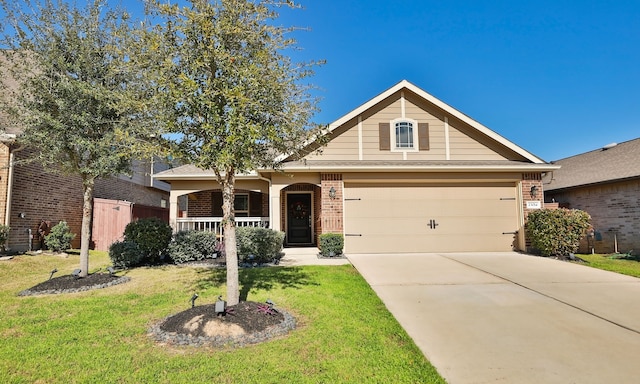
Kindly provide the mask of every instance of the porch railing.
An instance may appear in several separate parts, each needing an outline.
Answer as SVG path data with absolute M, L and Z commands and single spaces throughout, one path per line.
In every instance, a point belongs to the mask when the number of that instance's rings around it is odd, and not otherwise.
M 212 232 L 216 233 L 218 235 L 222 236 L 223 234 L 222 217 L 191 217 L 182 218 L 177 218 L 176 225 L 176 231 L 181 231 L 192 230 Z M 236 227 L 260 227 L 269 228 L 269 217 L 235 217 Z

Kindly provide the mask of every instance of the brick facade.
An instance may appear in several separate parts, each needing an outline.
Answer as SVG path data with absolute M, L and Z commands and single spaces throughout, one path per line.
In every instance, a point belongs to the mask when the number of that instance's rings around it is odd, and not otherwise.
M 321 219 L 322 227 L 322 233 L 343 233 L 343 189 L 342 174 L 328 173 L 323 173 L 321 176 L 321 209 L 322 215 Z M 329 196 L 329 192 L 333 187 L 335 191 L 335 197 L 333 198 Z
M 640 253 L 640 179 L 626 181 L 569 189 L 562 191 L 552 191 L 546 193 L 545 197 L 549 202 L 553 199 L 563 207 L 582 210 L 590 214 L 592 218 L 592 225 L 595 232 L 593 237 L 585 238 L 581 245 L 580 252 L 591 252 L 591 246 L 596 253 L 614 253 L 617 244 L 618 252 L 626 252 L 633 250 Z
M 54 225 L 63 219 L 68 222 L 72 233 L 78 234 L 72 243 L 73 248 L 79 248 L 80 242 L 83 198 L 81 178 L 77 176 L 62 176 L 48 173 L 37 163 L 23 163 L 15 164 L 13 175 L 13 185 L 11 201 L 9 224 L 11 228 L 9 240 L 9 245 L 11 249 L 22 251 L 29 250 L 29 229 L 34 237 L 32 249 L 40 249 L 40 240 L 37 236 L 37 229 L 42 219 L 49 221 Z M 166 192 L 150 188 L 117 178 L 112 178 L 104 180 L 97 180 L 95 185 L 94 197 L 117 200 L 125 200 L 140 204 L 159 207 L 162 200 L 168 201 L 170 195 Z M 29 151 L 17 151 L 15 155 L 15 161 L 23 160 L 29 155 Z M 8 156 L 0 157 L 3 162 L 1 168 L 8 168 Z M 0 201 L 6 203 L 6 185 L 5 192 L 1 196 Z

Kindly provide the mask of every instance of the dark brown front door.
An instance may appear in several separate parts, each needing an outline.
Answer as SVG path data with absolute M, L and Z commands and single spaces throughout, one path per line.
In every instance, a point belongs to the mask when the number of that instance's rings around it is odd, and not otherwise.
M 292 194 L 287 194 L 287 244 L 291 245 L 300 244 L 311 244 L 312 240 L 311 217 L 312 213 L 311 194 L 307 193 L 294 193 Z

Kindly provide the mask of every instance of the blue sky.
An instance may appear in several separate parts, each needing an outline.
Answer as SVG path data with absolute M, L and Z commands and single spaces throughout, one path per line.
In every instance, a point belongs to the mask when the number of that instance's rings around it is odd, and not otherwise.
M 538 156 L 550 161 L 596 149 L 613 142 L 621 142 L 640 137 L 640 1 L 634 0 L 548 0 L 530 1 L 500 0 L 395 0 L 300 0 L 304 10 L 281 10 L 280 25 L 310 28 L 293 34 L 302 50 L 289 53 L 296 60 L 327 60 L 310 81 L 319 88 L 321 112 L 314 117 L 317 123 L 330 123 L 404 79 L 410 82 Z M 141 9 L 140 0 L 113 0 L 114 5 L 120 3 L 137 16 Z
M 404 1 L 358 1 L 311 0 L 303 2 L 304 10 L 282 12 L 282 24 L 309 27 L 310 31 L 295 34 L 302 49 L 295 57 L 327 60 L 327 64 L 317 70 L 312 82 L 321 89 L 321 111 L 316 117 L 317 121 L 327 123 L 335 120 L 403 79 L 407 80 L 545 160 L 550 161 L 599 148 L 611 142 L 621 142 L 640 137 L 640 1 L 500 1 L 426 0 Z

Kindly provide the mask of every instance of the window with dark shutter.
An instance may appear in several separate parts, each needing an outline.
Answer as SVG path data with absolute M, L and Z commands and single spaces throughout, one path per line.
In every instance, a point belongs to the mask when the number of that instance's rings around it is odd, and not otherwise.
M 249 204 L 250 216 L 255 217 L 259 217 L 263 216 L 262 213 L 262 194 L 258 192 L 252 192 L 254 191 L 250 192 L 250 200 Z
M 423 151 L 424 150 L 429 150 L 429 124 L 427 123 L 418 123 L 418 132 L 419 150 Z
M 379 123 L 379 149 L 387 151 L 391 149 L 390 132 L 390 123 Z
M 211 208 L 213 217 L 222 217 L 223 215 L 222 204 L 223 204 L 222 197 L 222 192 L 220 191 L 214 191 L 211 198 L 212 202 Z

